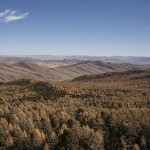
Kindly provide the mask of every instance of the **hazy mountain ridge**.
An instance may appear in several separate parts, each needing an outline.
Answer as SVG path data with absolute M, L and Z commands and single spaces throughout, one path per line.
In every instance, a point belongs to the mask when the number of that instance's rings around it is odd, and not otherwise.
M 120 64 L 104 62 L 99 60 L 97 61 L 89 61 L 91 60 L 85 61 L 76 59 L 70 60 L 62 59 L 64 60 L 43 60 L 27 58 L 22 58 L 24 59 L 18 58 L 11 58 L 10 60 L 3 58 L 0 62 L 0 81 L 6 81 L 18 79 L 23 78 L 34 78 L 38 80 L 51 80 L 49 81 L 58 80 L 66 80 L 76 78 L 74 77 L 85 75 L 102 73 L 116 71 L 123 71 L 135 69 L 142 69 L 146 68 L 144 66 L 126 63 L 122 63 Z M 52 67 L 52 62 L 55 67 Z

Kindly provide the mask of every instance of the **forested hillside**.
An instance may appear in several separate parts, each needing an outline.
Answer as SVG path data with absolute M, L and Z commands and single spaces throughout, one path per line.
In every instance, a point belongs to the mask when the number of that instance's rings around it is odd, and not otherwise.
M 91 76 L 82 76 L 71 81 L 54 82 L 47 82 L 37 81 L 33 79 L 24 79 L 8 82 L 0 82 L 0 149 L 3 150 L 79 150 L 150 150 L 150 71 L 148 70 L 143 71 L 139 70 L 134 71 L 117 72 L 93 75 Z

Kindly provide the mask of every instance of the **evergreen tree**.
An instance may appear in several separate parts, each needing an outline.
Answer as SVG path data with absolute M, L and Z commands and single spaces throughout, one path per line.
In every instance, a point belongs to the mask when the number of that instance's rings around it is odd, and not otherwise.
M 64 130 L 63 134 L 59 136 L 58 146 L 58 150 L 64 150 L 62 149 L 67 150 L 77 150 L 79 145 L 79 141 L 78 140 L 73 133 L 69 130 Z
M 6 138 L 4 137 L 2 133 L 0 133 L 0 150 L 5 150 L 5 142 Z

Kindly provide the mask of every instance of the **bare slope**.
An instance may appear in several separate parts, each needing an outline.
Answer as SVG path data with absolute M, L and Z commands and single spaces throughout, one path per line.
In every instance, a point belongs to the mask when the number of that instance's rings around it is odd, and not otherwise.
M 78 76 L 84 75 L 95 74 L 108 72 L 119 71 L 123 71 L 137 69 L 142 69 L 142 66 L 130 64 L 124 64 L 126 63 L 120 64 L 116 64 L 108 63 L 100 61 L 87 61 L 73 65 L 65 66 L 51 69 L 55 72 L 56 76 L 57 74 L 62 76 L 60 77 L 63 77 L 63 79 L 72 79 Z
M 75 64 L 52 68 L 45 66 L 39 64 L 39 63 L 28 61 L 17 61 L 19 62 L 11 63 L 0 62 L 0 81 L 6 81 L 18 79 L 23 78 L 34 78 L 38 80 L 65 80 L 72 79 L 78 76 L 85 75 L 103 73 L 108 72 L 119 71 L 123 71 L 137 69 L 143 69 L 143 67 L 138 65 L 128 64 L 124 63 L 122 64 L 118 64 L 108 63 L 100 61 L 87 61 Z

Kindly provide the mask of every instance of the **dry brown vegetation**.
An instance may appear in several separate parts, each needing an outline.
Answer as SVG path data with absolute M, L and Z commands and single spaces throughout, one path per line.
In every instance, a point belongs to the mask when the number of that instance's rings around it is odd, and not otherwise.
M 136 71 L 117 72 L 93 75 L 91 76 L 82 76 L 70 81 L 54 82 L 43 82 L 32 79 L 24 79 L 8 82 L 0 82 L 0 149 L 17 150 L 33 149 L 46 150 L 92 150 L 146 150 L 150 149 L 150 70 L 134 70 Z

